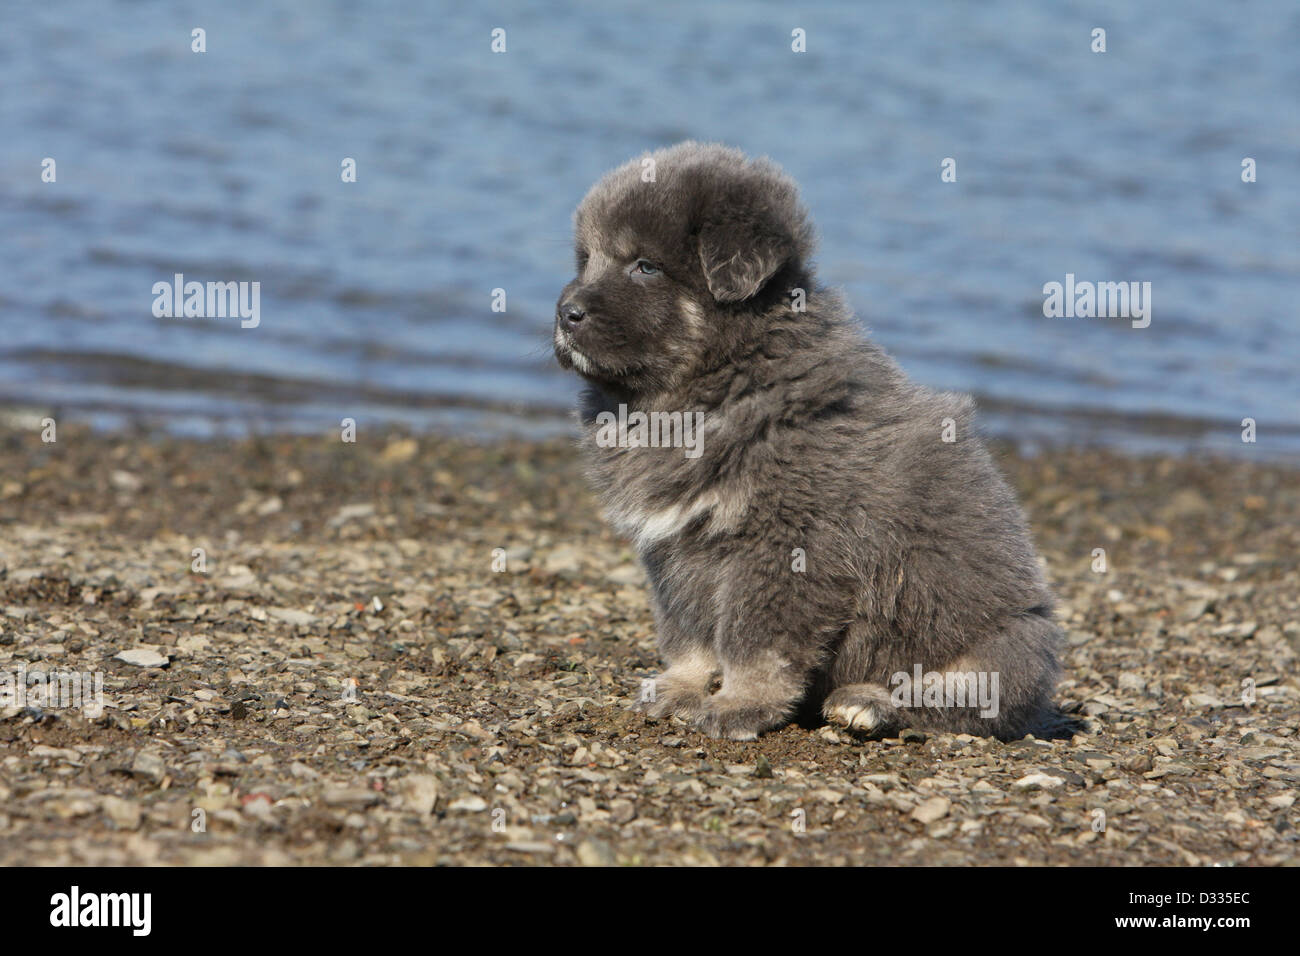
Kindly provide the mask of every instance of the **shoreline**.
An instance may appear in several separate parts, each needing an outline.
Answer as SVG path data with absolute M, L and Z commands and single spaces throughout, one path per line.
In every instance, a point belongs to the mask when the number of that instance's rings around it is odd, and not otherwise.
M 0 861 L 83 864 L 512 863 L 1279 865 L 1296 862 L 1300 622 L 1300 483 L 1289 465 L 1053 448 L 1026 457 L 994 443 L 995 459 L 1021 495 L 1070 640 L 1057 698 L 1091 724 L 1072 741 L 996 741 L 936 734 L 922 740 L 860 741 L 830 728 L 790 726 L 752 743 L 711 741 L 672 721 L 651 724 L 622 705 L 658 664 L 642 577 L 627 546 L 603 524 L 568 440 L 478 442 L 367 427 L 354 445 L 316 434 L 194 441 L 152 432 L 112 435 L 60 424 L 57 444 L 42 445 L 37 431 L 0 428 L 0 672 L 37 667 L 104 673 L 105 713 L 11 707 L 0 710 Z M 1105 549 L 1106 572 L 1094 572 L 1095 548 Z M 200 547 L 206 571 L 192 571 Z
M 294 382 L 297 394 L 307 389 L 324 397 L 324 404 L 302 405 L 293 402 L 243 405 L 231 396 L 220 413 L 213 408 L 182 414 L 172 408 L 150 412 L 135 406 L 106 402 L 55 408 L 13 401 L 0 394 L 0 431 L 40 430 L 42 420 L 50 416 L 108 439 L 115 435 L 150 436 L 199 441 L 327 435 L 345 412 L 377 435 L 399 430 L 432 438 L 447 437 L 470 442 L 549 441 L 566 438 L 573 432 L 572 417 L 577 391 L 563 404 L 482 400 L 463 395 L 411 393 L 386 395 L 352 390 L 335 394 L 327 382 Z M 1244 429 L 1237 423 L 1169 413 L 1133 412 L 1111 409 L 1040 407 L 971 391 L 977 409 L 976 426 L 986 441 L 1022 455 L 1078 451 L 1102 451 L 1125 457 L 1218 458 L 1300 468 L 1300 427 L 1267 420 L 1254 428 L 1256 441 L 1241 441 Z

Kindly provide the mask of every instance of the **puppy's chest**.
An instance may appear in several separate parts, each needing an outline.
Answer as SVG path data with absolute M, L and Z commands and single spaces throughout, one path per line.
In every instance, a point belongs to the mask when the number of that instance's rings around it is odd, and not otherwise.
M 674 459 L 671 449 L 640 449 L 612 450 L 588 445 L 588 473 L 604 507 L 605 519 L 645 557 L 648 552 L 670 546 L 680 549 L 705 547 L 707 542 L 740 530 L 749 504 L 722 480 L 701 481 L 705 469 L 699 462 L 682 460 L 679 451 Z

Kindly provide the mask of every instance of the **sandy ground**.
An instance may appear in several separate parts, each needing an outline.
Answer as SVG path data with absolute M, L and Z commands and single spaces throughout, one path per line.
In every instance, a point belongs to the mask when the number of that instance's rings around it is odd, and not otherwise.
M 1300 479 L 1285 467 L 1057 451 L 1034 459 L 999 455 L 1026 502 L 1071 641 L 1059 699 L 1089 725 L 1074 740 L 1001 742 L 949 735 L 865 742 L 821 726 L 790 726 L 755 743 L 713 742 L 672 721 L 652 724 L 623 706 L 657 664 L 643 580 L 626 546 L 605 528 L 565 443 L 479 446 L 426 437 L 270 438 L 235 443 L 111 436 L 61 427 L 57 444 L 43 444 L 35 430 L 0 430 L 0 682 L 75 671 L 103 675 L 103 702 L 9 698 L 0 712 L 0 862 L 7 864 L 486 864 L 1286 864 L 1296 862 L 1300 627 Z M 1105 548 L 1107 571 L 1094 571 L 1095 549 Z

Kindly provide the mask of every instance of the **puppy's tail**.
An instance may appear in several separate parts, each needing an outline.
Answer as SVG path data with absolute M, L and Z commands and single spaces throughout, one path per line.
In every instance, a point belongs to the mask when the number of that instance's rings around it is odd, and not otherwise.
M 1078 703 L 1071 703 L 1062 707 L 1054 703 L 1049 703 L 1039 714 L 1030 731 L 1037 739 L 1048 740 L 1058 739 L 1069 740 L 1076 734 L 1086 734 L 1088 730 L 1087 722 L 1077 713 Z

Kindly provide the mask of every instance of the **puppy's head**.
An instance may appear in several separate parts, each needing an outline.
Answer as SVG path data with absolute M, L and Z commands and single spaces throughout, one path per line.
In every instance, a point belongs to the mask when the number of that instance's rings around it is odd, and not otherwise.
M 665 390 L 761 329 L 763 316 L 788 291 L 786 280 L 802 278 L 812 247 L 812 234 L 794 182 L 767 160 L 750 160 L 733 148 L 687 142 L 635 159 L 605 176 L 586 196 L 576 212 L 576 276 L 559 295 L 554 340 L 558 362 L 597 383 L 641 394 Z

